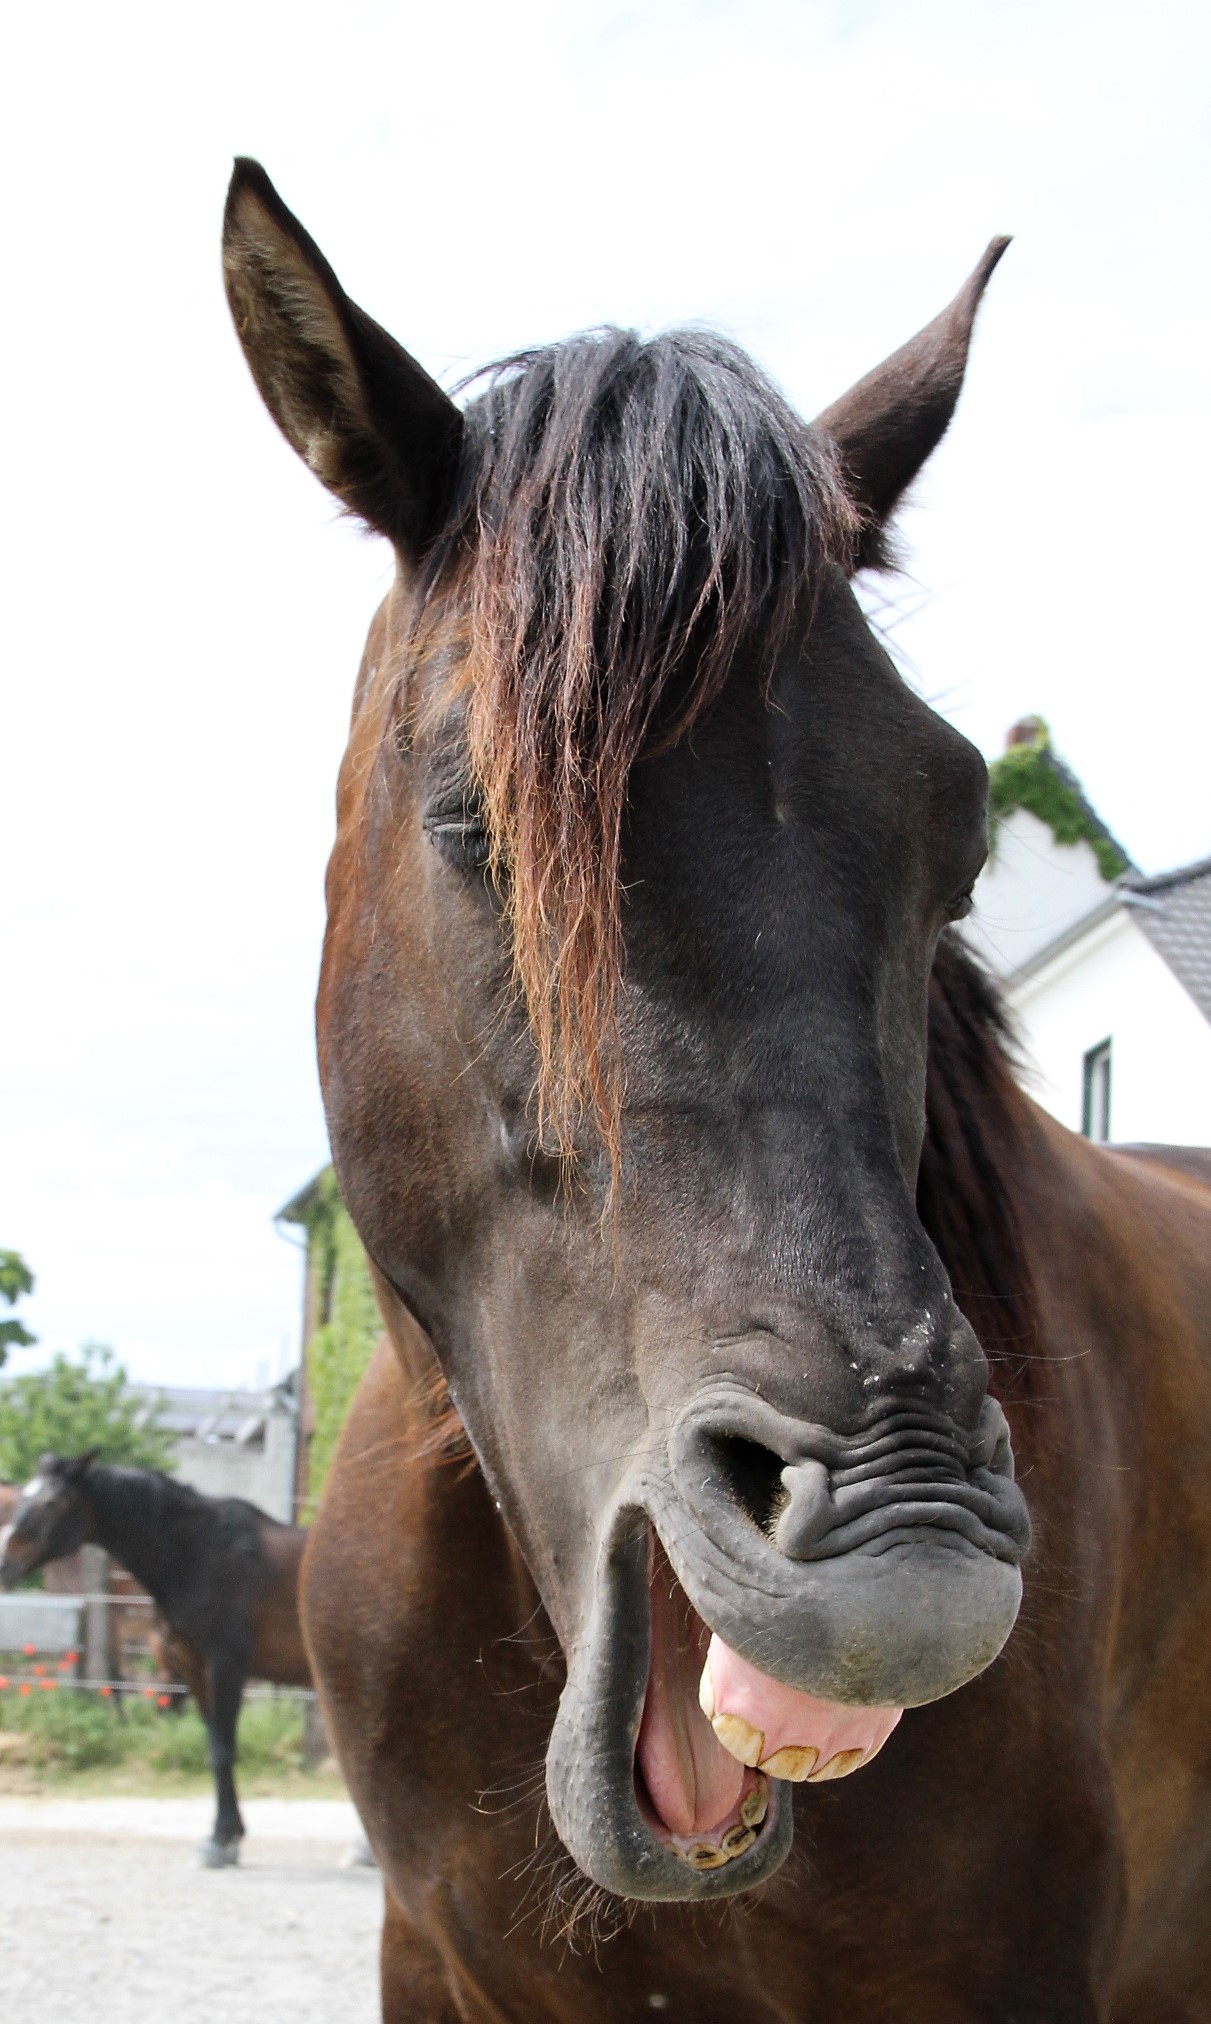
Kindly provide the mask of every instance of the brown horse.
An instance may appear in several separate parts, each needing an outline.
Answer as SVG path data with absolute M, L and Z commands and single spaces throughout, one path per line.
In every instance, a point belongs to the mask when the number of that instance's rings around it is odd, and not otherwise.
M 975 752 L 905 687 L 867 627 L 846 579 L 883 559 L 889 515 L 949 423 L 996 243 L 949 310 L 807 429 L 735 348 L 695 331 L 650 341 L 609 330 L 507 361 L 461 410 L 353 303 L 256 164 L 240 163 L 229 195 L 224 256 L 234 318 L 259 387 L 288 439 L 343 502 L 396 544 L 398 577 L 371 630 L 341 782 L 318 1021 L 322 1075 L 340 1184 L 373 1261 L 389 1333 L 352 1410 L 303 1571 L 305 1625 L 340 1758 L 387 1876 L 383 2012 L 393 2020 L 798 2020 L 927 2023 L 1211 2019 L 1211 1259 L 1211 1192 L 1194 1177 L 1073 1140 L 1018 1090 L 996 1001 L 944 926 L 964 913 L 984 854 L 985 773 Z
M 192 1690 L 207 1728 L 217 1807 L 213 1831 L 198 1851 L 206 1867 L 236 1864 L 244 1831 L 234 1781 L 238 1719 L 247 1678 L 307 1688 L 313 1683 L 299 1620 L 299 1571 L 307 1533 L 280 1523 L 246 1500 L 206 1496 L 158 1471 L 106 1466 L 88 1452 L 78 1457 L 42 1456 L 36 1476 L 23 1488 L 0 1541 L 0 1586 L 6 1587 L 87 1543 L 96 1543 L 119 1560 L 150 1594 L 156 1606 L 152 1644 L 162 1665 Z

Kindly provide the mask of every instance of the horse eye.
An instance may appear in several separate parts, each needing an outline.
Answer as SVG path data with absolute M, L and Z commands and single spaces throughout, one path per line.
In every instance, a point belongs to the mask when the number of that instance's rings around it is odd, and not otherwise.
M 952 901 L 948 910 L 948 916 L 951 921 L 961 920 L 967 917 L 972 913 L 974 905 L 974 880 L 957 898 Z
M 480 869 L 488 864 L 490 856 L 489 840 L 482 820 L 474 814 L 436 815 L 425 819 L 424 828 L 430 840 L 451 867 L 463 869 Z

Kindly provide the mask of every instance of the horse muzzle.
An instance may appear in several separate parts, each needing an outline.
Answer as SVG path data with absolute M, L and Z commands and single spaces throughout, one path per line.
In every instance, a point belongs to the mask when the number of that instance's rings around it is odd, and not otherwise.
M 693 1899 L 734 1894 L 771 1875 L 791 1846 L 791 1785 L 837 1779 L 863 1768 L 886 1743 L 904 1710 L 948 1695 L 983 1671 L 1002 1649 L 1016 1619 L 1030 1521 L 1015 1482 L 1005 1415 L 987 1399 L 971 1432 L 926 1405 L 886 1404 L 853 1436 L 789 1419 L 741 1385 L 726 1383 L 699 1394 L 675 1424 L 668 1445 L 668 1466 L 617 1519 L 600 1557 L 591 1623 L 569 1658 L 569 1676 L 548 1756 L 548 1793 L 556 1827 L 582 1869 L 608 1888 L 631 1897 Z
M 696 1609 L 726 1645 L 771 1679 L 832 1704 L 904 1708 L 936 1700 L 962 1686 L 995 1659 L 1014 1625 L 1021 1596 L 1020 1564 L 1031 1540 L 1028 1510 L 1016 1484 L 1007 1424 L 999 1404 L 986 1397 L 972 1432 L 932 1406 L 890 1400 L 853 1436 L 789 1418 L 742 1386 L 722 1384 L 699 1396 L 675 1426 L 669 1443 L 670 1481 L 677 1503 L 653 1514 L 666 1539 L 671 1564 Z

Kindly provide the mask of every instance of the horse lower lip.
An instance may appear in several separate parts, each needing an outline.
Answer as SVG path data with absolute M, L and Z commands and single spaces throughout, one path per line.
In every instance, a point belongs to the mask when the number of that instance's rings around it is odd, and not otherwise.
M 761 1828 L 752 1844 L 740 1849 L 741 1834 L 729 1840 L 730 1861 L 697 1874 L 645 1786 L 642 1749 L 636 1745 L 647 1703 L 652 1665 L 654 1529 L 641 1508 L 629 1504 L 616 1513 L 599 1559 L 586 1635 L 570 1649 L 568 1674 L 547 1748 L 547 1794 L 553 1825 L 572 1857 L 591 1880 L 620 1897 L 650 1902 L 723 1901 L 771 1878 L 787 1858 L 793 1841 L 793 1817 L 785 1786 L 770 1786 L 760 1774 L 728 1763 L 697 1706 L 697 1687 L 708 1634 L 700 1618 L 693 1652 L 685 1653 L 683 1709 L 693 1711 L 713 1755 L 724 1763 L 741 1807 L 711 1809 L 715 1832 L 700 1832 L 702 1821 L 686 1820 L 685 1844 L 721 1839 L 733 1826 Z M 669 1589 L 681 1598 L 687 1623 L 691 1615 L 685 1595 L 669 1574 Z

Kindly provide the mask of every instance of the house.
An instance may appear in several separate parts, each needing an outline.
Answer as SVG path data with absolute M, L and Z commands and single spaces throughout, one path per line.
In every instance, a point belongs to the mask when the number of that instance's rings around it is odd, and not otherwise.
M 169 1473 L 207 1495 L 243 1497 L 282 1522 L 293 1522 L 298 1416 L 297 1373 L 275 1386 L 260 1390 L 223 1390 L 135 1385 L 130 1389 L 143 1399 L 142 1413 L 170 1434 L 174 1446 Z
M 275 1223 L 303 1229 L 305 1236 L 301 1361 L 298 1376 L 298 1425 L 294 1501 L 302 1523 L 315 1509 L 351 1399 L 383 1329 L 365 1253 L 341 1198 L 331 1166 L 314 1176 L 276 1213 Z
M 1155 877 L 1142 876 L 1093 810 L 1072 773 L 1053 752 L 1045 723 L 1034 716 L 1013 727 L 1004 756 L 990 768 L 993 838 L 990 860 L 975 889 L 975 910 L 961 930 L 999 978 L 1021 1040 L 1027 1089 L 1062 1123 L 1097 1140 L 1211 1145 L 1211 857 Z

